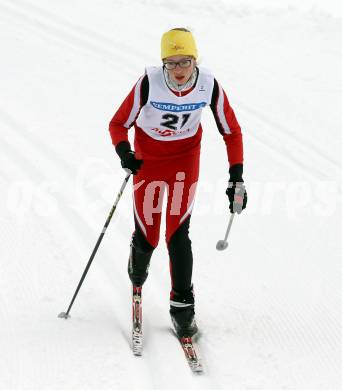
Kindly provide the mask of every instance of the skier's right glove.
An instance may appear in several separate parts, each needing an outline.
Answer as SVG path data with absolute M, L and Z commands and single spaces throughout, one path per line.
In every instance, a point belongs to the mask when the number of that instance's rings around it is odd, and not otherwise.
M 130 143 L 126 141 L 121 141 L 115 148 L 117 153 L 121 160 L 121 165 L 127 172 L 128 170 L 134 175 L 136 175 L 141 167 L 142 163 L 143 165 L 143 160 L 137 159 L 135 156 L 135 152 L 131 150 Z

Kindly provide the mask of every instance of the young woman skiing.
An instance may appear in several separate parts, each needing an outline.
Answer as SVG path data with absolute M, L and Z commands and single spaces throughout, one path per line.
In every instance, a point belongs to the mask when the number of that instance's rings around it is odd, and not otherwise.
M 161 54 L 162 66 L 146 68 L 145 74 L 139 79 L 110 122 L 109 129 L 113 144 L 120 159 L 122 167 L 131 171 L 133 175 L 134 189 L 133 199 L 135 230 L 132 236 L 128 272 L 134 287 L 141 287 L 146 279 L 152 254 L 158 243 L 160 226 L 162 201 L 165 189 L 167 193 L 166 226 L 166 241 L 169 254 L 171 282 L 172 286 L 170 297 L 170 314 L 178 336 L 191 336 L 198 331 L 194 315 L 194 296 L 192 282 L 193 259 L 189 234 L 189 226 L 199 172 L 200 150 L 202 127 L 200 122 L 202 109 L 209 105 L 216 121 L 217 127 L 225 142 L 228 156 L 230 176 L 226 193 L 228 197 L 230 211 L 239 213 L 246 207 L 247 197 L 242 178 L 243 168 L 243 144 L 241 130 L 223 89 L 210 72 L 197 65 L 197 49 L 192 33 L 185 28 L 175 28 L 163 34 L 161 42 Z M 128 129 L 134 125 L 135 131 L 134 152 L 128 140 Z

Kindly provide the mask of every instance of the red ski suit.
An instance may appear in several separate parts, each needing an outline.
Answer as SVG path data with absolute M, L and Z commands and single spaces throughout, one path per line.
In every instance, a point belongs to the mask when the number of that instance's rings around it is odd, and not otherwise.
M 146 74 L 140 78 L 113 117 L 109 126 L 110 135 L 115 146 L 124 141 L 128 141 L 128 129 L 134 125 L 135 131 L 134 146 L 137 158 L 143 159 L 143 166 L 134 177 L 134 213 L 136 225 L 141 231 L 150 245 L 155 249 L 159 240 L 162 200 L 164 192 L 167 191 L 166 229 L 166 240 L 168 247 L 172 238 L 184 223 L 189 222 L 194 200 L 196 184 L 198 180 L 200 155 L 200 146 L 203 129 L 200 123 L 195 135 L 188 138 L 170 141 L 165 141 L 153 138 L 136 124 L 142 108 L 149 100 L 149 78 Z M 215 79 L 210 105 L 219 131 L 222 135 L 226 145 L 228 160 L 230 166 L 243 163 L 243 146 L 241 130 L 225 92 Z M 191 92 L 195 86 L 184 92 L 174 92 L 176 96 L 182 97 Z M 172 266 L 172 256 L 170 252 L 170 258 Z M 188 233 L 186 228 L 184 234 Z M 200 73 L 201 68 L 197 68 Z

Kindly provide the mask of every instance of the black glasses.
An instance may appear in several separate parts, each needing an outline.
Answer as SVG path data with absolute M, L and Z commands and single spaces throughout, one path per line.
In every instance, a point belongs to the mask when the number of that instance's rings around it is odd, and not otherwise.
M 192 59 L 184 59 L 180 61 L 166 61 L 163 63 L 165 67 L 167 70 L 171 70 L 176 69 L 176 68 L 178 64 L 180 68 L 187 68 L 191 66 Z

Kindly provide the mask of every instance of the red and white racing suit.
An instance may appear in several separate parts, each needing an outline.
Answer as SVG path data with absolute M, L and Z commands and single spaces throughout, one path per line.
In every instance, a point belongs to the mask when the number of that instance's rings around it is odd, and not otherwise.
M 206 106 L 210 106 L 218 128 L 226 144 L 229 166 L 243 163 L 243 146 L 241 130 L 224 90 L 209 71 L 201 67 L 197 68 L 197 78 L 193 88 L 183 92 L 177 92 L 170 89 L 165 81 L 163 67 L 146 68 L 145 74 L 139 79 L 110 122 L 109 129 L 114 146 L 128 140 L 128 131 L 133 125 L 135 129 L 134 146 L 137 158 L 142 159 L 144 164 L 134 177 L 134 204 L 135 230 L 133 237 L 134 246 L 147 256 L 146 267 L 154 248 L 158 245 L 163 195 L 167 194 L 166 225 L 166 240 L 169 252 L 172 286 L 175 290 L 182 291 L 190 288 L 192 275 L 192 259 L 191 242 L 188 236 L 189 223 L 194 201 L 195 191 L 199 173 L 200 146 L 203 129 L 200 122 L 202 109 Z

